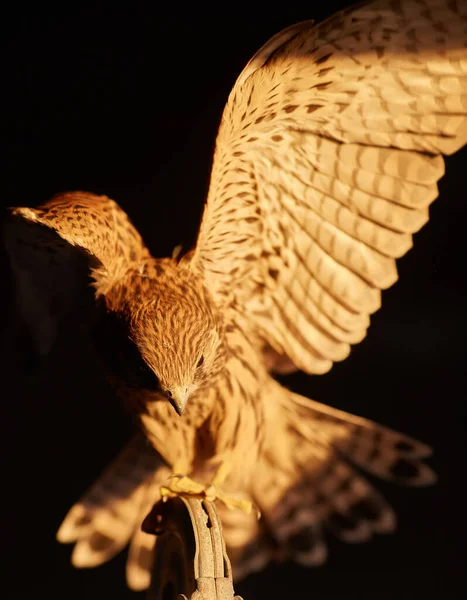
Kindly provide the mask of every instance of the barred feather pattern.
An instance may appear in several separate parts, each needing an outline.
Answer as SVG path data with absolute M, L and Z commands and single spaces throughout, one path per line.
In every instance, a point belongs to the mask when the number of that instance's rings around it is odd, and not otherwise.
M 410 249 L 413 235 L 428 219 L 428 205 L 437 197 L 437 182 L 444 172 L 443 154 L 453 153 L 467 141 L 467 3 L 463 0 L 380 0 L 339 13 L 317 27 L 308 22 L 289 27 L 270 40 L 248 64 L 232 90 L 219 129 L 208 197 L 196 246 L 185 258 L 153 259 L 127 217 L 114 201 L 82 192 L 63 195 L 36 209 L 18 207 L 13 213 L 41 227 L 49 227 L 70 244 L 87 252 L 99 311 L 95 343 L 153 450 L 136 440 L 68 514 L 57 537 L 76 544 L 72 560 L 80 567 L 105 562 L 132 538 L 127 576 L 132 587 L 140 589 L 148 584 L 151 540 L 140 531 L 140 523 L 172 467 L 207 483 L 220 463 L 231 467 L 224 491 L 249 496 L 262 510 L 262 520 L 220 507 L 228 548 L 237 577 L 261 568 L 271 559 L 293 558 L 306 565 L 322 564 L 327 555 L 325 532 L 330 531 L 346 542 L 361 542 L 394 529 L 396 516 L 383 498 L 365 479 L 362 470 L 399 483 L 418 486 L 432 483 L 436 477 L 423 460 L 431 455 L 428 446 L 371 422 L 299 396 L 279 385 L 269 372 L 301 369 L 309 373 L 323 373 L 348 355 L 351 346 L 364 339 L 372 313 L 380 307 L 380 292 L 398 280 L 395 260 Z M 166 400 L 171 389 L 190 396 L 181 419 Z
M 75 543 L 72 558 L 73 565 L 80 568 L 88 568 L 97 566 L 107 561 L 120 551 L 131 541 L 127 564 L 127 580 L 129 587 L 135 590 L 146 589 L 150 582 L 151 557 L 155 543 L 155 537 L 141 531 L 141 523 L 159 496 L 159 488 L 169 477 L 170 471 L 158 454 L 142 435 L 137 435 L 109 466 L 96 482 L 70 510 L 63 521 L 57 533 L 57 539 L 63 543 Z
M 66 242 L 83 250 L 89 258 L 94 284 L 99 294 L 103 294 L 132 266 L 150 258 L 149 252 L 144 245 L 141 237 L 130 221 L 125 212 L 118 206 L 116 202 L 105 196 L 98 196 L 84 192 L 71 192 L 57 195 L 47 202 L 46 208 L 38 207 L 33 210 L 25 207 L 14 209 L 12 214 L 20 216 L 31 222 L 54 229 Z M 44 245 L 38 232 L 38 246 Z
M 354 543 L 368 541 L 373 535 L 393 532 L 396 525 L 396 515 L 383 497 L 365 480 L 362 470 L 397 483 L 413 486 L 430 485 L 436 480 L 435 474 L 423 461 L 432 454 L 430 448 L 415 440 L 360 417 L 356 417 L 292 393 L 268 377 L 257 389 L 258 397 L 252 401 L 254 405 L 262 404 L 262 411 L 255 410 L 256 428 L 253 450 L 246 426 L 237 430 L 239 437 L 234 451 L 237 456 L 230 459 L 236 467 L 229 483 L 233 491 L 244 490 L 253 499 L 263 514 L 259 524 L 255 518 L 220 508 L 226 541 L 236 577 L 240 578 L 263 567 L 270 560 L 291 558 L 302 564 L 310 566 L 322 564 L 328 555 L 324 532 L 329 532 L 346 542 Z M 253 468 L 245 470 L 246 459 Z M 237 371 L 236 378 L 242 378 L 246 375 Z M 253 416 L 247 419 L 251 429 Z M 255 386 L 244 386 L 251 392 Z M 244 449 L 245 455 L 240 454 L 240 448 Z
M 230 95 L 218 133 L 209 193 L 193 263 L 202 270 L 217 303 L 228 307 L 232 296 L 249 316 L 252 328 L 261 332 L 265 342 L 308 373 L 324 373 L 349 354 L 350 346 L 365 338 L 371 314 L 381 306 L 380 292 L 398 280 L 395 261 L 412 246 L 412 236 L 428 219 L 428 206 L 437 196 L 437 181 L 444 173 L 442 154 L 453 153 L 467 142 L 467 3 L 435 0 L 381 1 L 342 11 L 316 27 L 310 21 L 290 27 L 271 39 L 253 58 L 238 79 Z

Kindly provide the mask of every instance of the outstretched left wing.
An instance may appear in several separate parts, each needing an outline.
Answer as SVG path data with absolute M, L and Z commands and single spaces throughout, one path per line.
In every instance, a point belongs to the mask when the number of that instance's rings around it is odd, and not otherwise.
M 124 211 L 111 199 L 85 192 L 71 192 L 57 195 L 44 204 L 36 208 L 20 207 L 14 208 L 4 230 L 5 245 L 9 254 L 16 287 L 16 303 L 33 341 L 37 355 L 46 355 L 52 347 L 60 320 L 78 306 L 92 303 L 94 293 L 89 287 L 92 278 L 96 294 L 103 294 L 128 269 L 149 256 L 149 252 Z

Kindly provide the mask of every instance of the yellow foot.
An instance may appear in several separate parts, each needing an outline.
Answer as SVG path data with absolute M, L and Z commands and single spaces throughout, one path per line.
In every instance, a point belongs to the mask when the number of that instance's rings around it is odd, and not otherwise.
M 225 480 L 228 474 L 228 468 L 223 462 L 217 471 L 211 483 L 205 485 L 201 484 L 182 474 L 174 473 L 169 479 L 167 485 L 160 488 L 162 500 L 165 501 L 169 498 L 179 496 L 189 496 L 202 498 L 211 501 L 220 500 L 228 509 L 239 509 L 249 515 L 254 509 L 259 519 L 260 512 L 251 500 L 241 499 L 236 498 L 224 493 L 219 487 Z

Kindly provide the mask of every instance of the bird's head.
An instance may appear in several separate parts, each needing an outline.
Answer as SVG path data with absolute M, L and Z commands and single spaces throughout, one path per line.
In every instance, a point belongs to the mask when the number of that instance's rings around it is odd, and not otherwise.
M 141 281 L 141 285 L 133 284 L 138 293 L 126 300 L 124 312 L 106 311 L 107 333 L 99 336 L 104 344 L 107 363 L 110 355 L 112 371 L 129 386 L 148 391 L 148 398 L 167 399 L 179 415 L 183 414 L 190 397 L 194 392 L 212 382 L 222 369 L 225 361 L 224 339 L 222 324 L 208 293 L 193 277 L 183 276 Z

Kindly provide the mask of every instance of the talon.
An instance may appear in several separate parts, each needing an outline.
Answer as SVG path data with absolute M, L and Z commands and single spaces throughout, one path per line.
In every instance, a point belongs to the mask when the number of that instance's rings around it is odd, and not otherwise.
M 168 488 L 164 486 L 163 485 L 160 489 L 161 500 L 166 503 L 169 498 L 174 496 L 173 492 Z
M 160 488 L 161 499 L 166 502 L 169 498 L 179 496 L 187 496 L 198 497 L 213 502 L 219 499 L 229 510 L 239 509 L 248 515 L 254 510 L 258 520 L 261 515 L 260 511 L 252 501 L 245 499 L 238 499 L 222 492 L 221 487 L 227 478 L 229 471 L 228 465 L 223 462 L 219 467 L 213 478 L 212 482 L 206 485 L 201 484 L 178 472 L 173 474 L 169 477 L 167 485 Z
M 206 500 L 210 501 L 214 501 L 219 496 L 216 492 L 215 486 L 212 484 L 208 484 L 210 485 L 207 485 L 204 491 L 204 493 Z
M 220 493 L 217 494 L 217 499 L 221 501 L 229 510 L 239 509 L 243 512 L 249 516 L 253 510 L 258 520 L 261 518 L 261 513 L 257 506 L 250 500 L 233 498 Z

